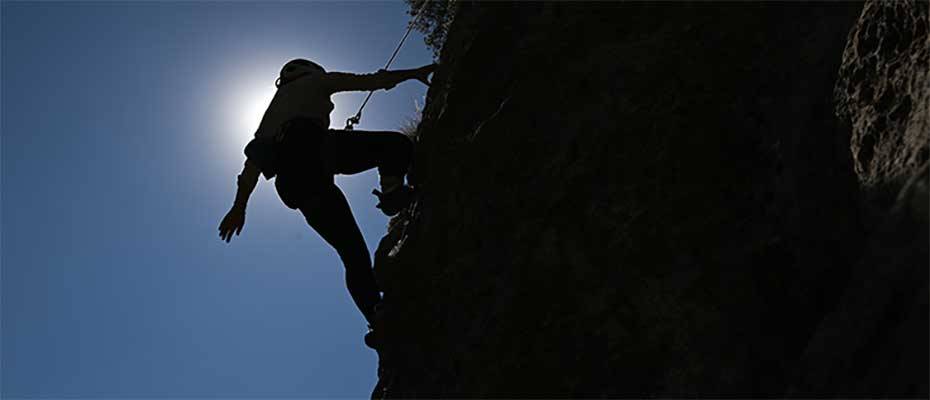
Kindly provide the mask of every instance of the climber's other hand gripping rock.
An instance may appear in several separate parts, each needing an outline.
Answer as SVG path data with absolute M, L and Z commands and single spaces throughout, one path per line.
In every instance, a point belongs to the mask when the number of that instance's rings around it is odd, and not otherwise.
M 415 78 L 424 84 L 430 87 L 429 75 L 433 73 L 437 67 L 436 63 L 428 65 L 415 69 Z

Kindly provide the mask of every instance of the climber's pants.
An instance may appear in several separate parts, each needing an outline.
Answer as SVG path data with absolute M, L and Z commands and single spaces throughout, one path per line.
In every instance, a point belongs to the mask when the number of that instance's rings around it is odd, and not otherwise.
M 321 148 L 324 167 L 332 174 L 354 174 L 377 167 L 380 175 L 403 177 L 406 173 L 411 161 L 413 149 L 412 142 L 404 135 L 398 132 L 352 131 L 330 130 L 324 139 Z
M 407 173 L 413 154 L 413 145 L 411 140 L 401 133 L 393 132 L 323 130 L 315 127 L 312 123 L 296 120 L 285 134 L 282 143 L 275 145 L 268 163 L 275 166 L 277 177 L 275 185 L 282 200 L 289 208 L 296 209 L 301 198 L 312 195 L 333 182 L 333 176 L 337 174 L 356 174 L 376 167 L 382 177 L 396 177 L 401 178 Z
M 380 301 L 380 293 L 374 277 L 371 260 L 366 244 L 343 193 L 335 184 L 330 183 L 316 192 L 313 196 L 308 196 L 300 200 L 298 208 L 310 226 L 329 244 L 336 250 L 345 268 L 345 279 L 348 290 L 356 305 L 369 322 L 373 321 L 375 305 Z
M 374 307 L 380 300 L 380 293 L 374 277 L 371 260 L 366 244 L 343 193 L 333 182 L 333 174 L 354 174 L 378 167 L 380 175 L 403 177 L 406 173 L 412 157 L 412 143 L 405 135 L 395 132 L 337 131 L 325 131 L 306 128 L 293 132 L 287 132 L 280 154 L 280 167 L 275 183 L 279 196 L 288 207 L 300 210 L 309 225 L 329 244 L 335 249 L 344 264 L 347 287 L 355 303 L 368 321 L 372 322 L 374 315 Z

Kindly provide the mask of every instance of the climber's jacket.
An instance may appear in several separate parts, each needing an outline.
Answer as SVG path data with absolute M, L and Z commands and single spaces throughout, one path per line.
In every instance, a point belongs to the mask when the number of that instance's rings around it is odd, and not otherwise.
M 334 106 L 329 97 L 335 93 L 345 91 L 365 91 L 391 88 L 402 81 L 410 78 L 410 71 L 387 71 L 383 70 L 372 74 L 357 74 L 337 72 L 316 72 L 303 74 L 299 77 L 279 86 L 277 91 L 266 111 L 252 141 L 246 147 L 245 152 L 250 162 L 258 167 L 267 180 L 273 178 L 282 166 L 279 157 L 285 132 L 298 132 L 313 136 L 325 134 L 330 124 L 329 115 Z M 301 140 L 304 150 L 315 141 L 305 138 Z M 313 157 L 309 151 L 304 157 Z M 304 128 L 296 129 L 295 124 Z
M 256 138 L 272 137 L 280 134 L 282 125 L 287 121 L 297 118 L 308 118 L 317 122 L 322 129 L 328 129 L 330 122 L 329 115 L 335 106 L 329 98 L 334 93 L 346 91 L 365 91 L 390 88 L 410 77 L 408 71 L 387 71 L 383 70 L 372 74 L 357 74 L 337 72 L 320 72 L 307 74 L 279 87 L 264 115 L 258 129 L 255 133 Z

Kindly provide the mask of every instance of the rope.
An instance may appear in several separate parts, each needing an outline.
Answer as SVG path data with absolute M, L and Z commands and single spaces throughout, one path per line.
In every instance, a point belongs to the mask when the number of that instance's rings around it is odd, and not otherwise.
M 429 0 L 423 0 L 423 3 L 419 7 L 416 12 L 415 18 L 408 24 L 408 27 L 405 33 L 394 50 L 391 56 L 382 70 L 387 70 L 393 62 L 403 45 L 405 41 L 418 21 L 422 14 L 422 11 Z M 367 95 L 365 99 L 362 103 L 358 111 L 354 116 L 347 119 L 344 130 L 353 130 L 354 126 L 360 122 L 362 112 L 372 96 L 375 90 L 371 90 Z

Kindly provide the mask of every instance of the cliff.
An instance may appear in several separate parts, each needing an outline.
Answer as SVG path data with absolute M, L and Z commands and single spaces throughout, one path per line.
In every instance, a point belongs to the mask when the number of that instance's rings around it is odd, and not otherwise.
M 418 131 L 413 180 L 421 192 L 419 201 L 393 221 L 376 254 L 375 269 L 385 297 L 376 328 L 382 338 L 380 380 L 373 398 L 450 397 L 572 397 L 888 395 L 927 394 L 927 2 L 795 4 L 791 3 L 743 3 L 714 6 L 698 3 L 459 3 L 446 38 Z
M 885 396 L 928 397 L 928 318 L 930 314 L 928 284 L 930 197 L 928 193 L 928 169 L 930 134 L 930 36 L 928 32 L 929 2 L 912 0 L 906 1 L 866 3 L 844 51 L 836 92 L 838 115 L 852 125 L 850 146 L 860 186 L 859 206 L 866 241 L 862 249 L 850 249 L 857 257 L 852 269 L 852 277 L 836 307 L 823 320 L 808 345 L 800 368 L 801 377 L 794 389 L 796 394 L 837 393 L 853 396 Z

